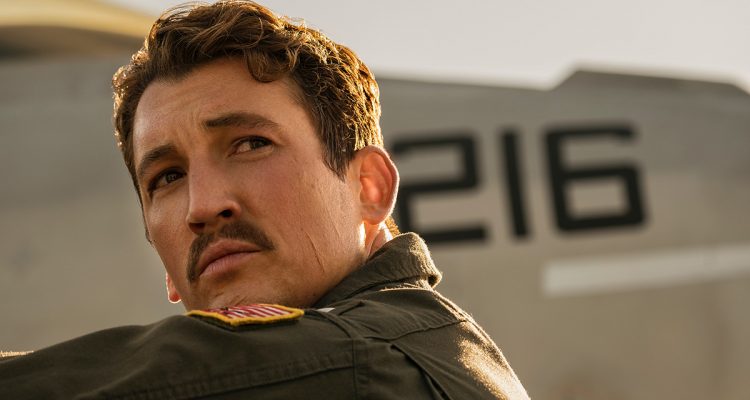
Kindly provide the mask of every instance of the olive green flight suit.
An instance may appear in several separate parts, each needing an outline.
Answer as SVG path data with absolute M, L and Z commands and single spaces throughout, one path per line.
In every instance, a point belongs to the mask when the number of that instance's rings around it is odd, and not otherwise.
M 527 394 L 497 347 L 471 317 L 432 289 L 440 279 L 423 241 L 415 234 L 404 234 L 390 241 L 297 320 L 235 327 L 204 317 L 174 316 L 147 326 L 126 326 L 96 332 L 25 355 L 5 358 L 0 362 L 0 399 L 407 399 L 528 399 Z

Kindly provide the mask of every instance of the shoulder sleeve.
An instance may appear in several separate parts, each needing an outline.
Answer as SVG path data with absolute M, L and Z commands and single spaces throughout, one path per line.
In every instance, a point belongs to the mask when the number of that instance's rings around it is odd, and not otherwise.
M 436 387 L 428 374 L 414 362 L 412 358 L 388 341 L 362 334 L 359 328 L 340 316 L 340 312 L 351 308 L 347 306 L 340 308 L 334 312 L 321 314 L 321 316 L 340 328 L 349 337 L 352 350 L 353 364 L 352 376 L 355 382 L 356 398 L 361 399 L 396 399 L 401 398 L 418 400 L 429 399 L 450 399 L 441 394 L 440 390 Z
M 443 399 L 491 399 L 528 400 L 528 395 L 502 353 L 495 344 L 473 320 L 468 314 L 432 290 L 414 289 L 390 289 L 359 296 L 361 306 L 340 312 L 340 317 L 366 338 L 384 343 L 401 352 L 419 369 Z
M 310 399 L 380 399 L 384 398 L 441 399 L 430 380 L 408 355 L 389 343 L 355 334 L 324 314 L 314 311 L 297 320 L 277 323 L 234 327 L 201 317 L 172 317 L 152 325 L 123 327 L 101 331 L 22 356 L 0 361 L 0 399 L 62 398 L 171 399 L 203 398 L 239 399 L 252 398 L 275 399 L 301 398 Z
M 115 398 L 119 399 L 254 398 L 274 399 L 293 398 L 356 398 L 351 341 L 341 330 L 321 318 L 305 317 L 298 320 L 228 329 L 193 317 L 175 316 L 152 325 L 121 327 L 97 332 L 19 357 L 0 362 L 0 399 L 53 398 Z

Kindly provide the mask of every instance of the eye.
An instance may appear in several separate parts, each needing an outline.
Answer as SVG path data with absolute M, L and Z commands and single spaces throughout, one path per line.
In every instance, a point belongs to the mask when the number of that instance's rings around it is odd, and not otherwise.
M 235 142 L 235 153 L 242 153 L 258 149 L 266 146 L 271 145 L 271 141 L 265 138 L 257 136 L 250 137 L 243 138 Z
M 184 176 L 184 173 L 176 170 L 166 170 L 158 175 L 150 182 L 149 187 L 149 192 L 153 192 L 155 190 L 168 185 L 176 181 Z

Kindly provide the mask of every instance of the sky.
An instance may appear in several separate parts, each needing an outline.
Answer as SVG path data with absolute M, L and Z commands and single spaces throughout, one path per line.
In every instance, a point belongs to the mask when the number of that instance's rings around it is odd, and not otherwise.
M 335 40 L 352 48 L 380 76 L 546 88 L 552 87 L 577 68 L 725 82 L 737 84 L 750 92 L 750 0 L 611 0 L 525 1 L 496 0 L 492 1 L 396 0 L 361 1 L 349 0 L 268 0 L 260 2 L 280 14 L 303 18 L 309 26 L 318 28 Z M 154 15 L 181 2 L 166 0 L 106 0 Z

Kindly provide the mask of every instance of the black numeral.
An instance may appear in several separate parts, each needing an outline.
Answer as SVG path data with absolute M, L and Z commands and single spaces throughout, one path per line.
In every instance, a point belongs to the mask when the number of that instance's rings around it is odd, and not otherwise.
M 504 160 L 503 168 L 507 192 L 509 216 L 512 222 L 512 231 L 515 237 L 524 238 L 529 235 L 529 231 L 526 214 L 524 206 L 524 197 L 522 171 L 518 139 L 518 133 L 513 130 L 507 130 L 502 133 L 500 150 Z
M 408 139 L 397 140 L 392 144 L 391 152 L 396 156 L 415 151 L 428 151 L 435 148 L 454 147 L 460 151 L 462 161 L 461 166 L 463 172 L 460 177 L 453 179 L 426 181 L 411 183 L 400 186 L 396 208 L 397 214 L 396 218 L 402 231 L 416 231 L 429 243 L 467 241 L 485 240 L 487 235 L 485 227 L 481 226 L 471 226 L 456 228 L 435 229 L 426 231 L 415 227 L 412 212 L 414 199 L 418 196 L 422 196 L 442 192 L 472 189 L 478 186 L 476 151 L 473 139 L 468 133 L 461 133 L 448 137 Z
M 555 129 L 549 130 L 546 136 L 546 149 L 548 161 L 548 170 L 557 226 L 564 231 L 578 231 L 583 230 L 616 227 L 641 224 L 645 218 L 639 183 L 639 172 L 636 166 L 628 164 L 573 167 L 564 165 L 561 154 L 565 143 L 577 139 L 594 139 L 611 138 L 619 140 L 631 140 L 634 135 L 633 130 L 626 126 L 603 126 L 566 129 Z M 622 212 L 608 213 L 580 216 L 572 215 L 567 191 L 575 182 L 609 179 L 620 180 L 626 190 L 626 209 Z

